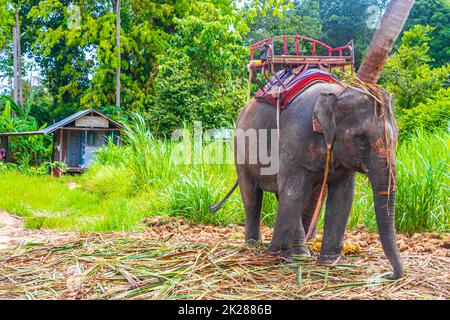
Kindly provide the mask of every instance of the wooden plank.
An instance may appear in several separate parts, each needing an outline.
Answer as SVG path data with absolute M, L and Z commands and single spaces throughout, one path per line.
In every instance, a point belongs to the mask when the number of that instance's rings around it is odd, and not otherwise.
M 63 129 L 62 127 L 59 131 L 59 161 L 62 161 L 63 143 L 62 145 L 63 139 Z
M 120 131 L 120 129 L 116 128 L 106 128 L 88 127 L 65 127 L 63 128 L 67 131 L 73 130 L 74 131 L 85 131 L 87 128 L 87 130 L 98 131 Z
M 87 127 L 92 128 L 90 127 L 97 128 L 107 128 L 109 127 L 109 123 L 108 119 L 102 117 L 96 116 L 84 116 L 80 118 L 75 120 L 75 126 L 78 127 Z

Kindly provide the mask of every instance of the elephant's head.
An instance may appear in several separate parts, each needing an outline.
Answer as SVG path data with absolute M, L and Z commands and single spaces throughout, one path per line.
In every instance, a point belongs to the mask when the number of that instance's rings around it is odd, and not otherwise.
M 368 177 L 372 185 L 377 222 L 381 241 L 385 254 L 394 269 L 393 278 L 400 278 L 404 272 L 400 256 L 397 248 L 394 213 L 396 181 L 395 147 L 397 142 L 398 131 L 394 116 L 392 99 L 384 90 L 378 98 L 360 89 L 350 87 L 341 94 L 322 93 L 317 102 L 314 109 L 313 123 L 316 131 L 322 132 L 328 147 L 332 147 L 333 151 L 334 161 L 340 165 L 353 170 L 365 173 Z M 383 103 L 376 102 L 381 99 Z

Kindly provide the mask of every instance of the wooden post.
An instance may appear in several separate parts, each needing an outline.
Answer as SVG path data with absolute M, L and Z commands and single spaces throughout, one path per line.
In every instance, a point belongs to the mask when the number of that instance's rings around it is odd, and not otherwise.
M 83 160 L 83 167 L 85 164 L 85 160 L 86 150 L 88 143 L 88 132 L 86 128 L 85 133 L 85 142 L 84 153 L 82 154 Z
M 61 127 L 59 131 L 60 131 L 59 134 L 59 161 L 63 162 L 63 154 L 62 156 L 63 152 L 63 127 Z

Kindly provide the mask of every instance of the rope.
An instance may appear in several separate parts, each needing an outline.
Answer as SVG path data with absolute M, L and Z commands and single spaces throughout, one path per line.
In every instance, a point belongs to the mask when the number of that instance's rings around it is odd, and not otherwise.
M 281 106 L 280 108 L 281 94 L 281 86 L 278 90 L 277 97 L 277 111 L 276 120 L 277 130 L 278 138 L 280 138 L 280 112 Z
M 303 245 L 306 245 L 306 242 L 310 239 L 315 228 L 317 224 L 325 197 L 325 192 L 327 185 L 327 181 L 329 169 L 329 165 L 331 154 L 331 146 L 327 146 L 326 157 L 326 163 L 324 176 L 319 197 L 308 231 L 304 239 Z

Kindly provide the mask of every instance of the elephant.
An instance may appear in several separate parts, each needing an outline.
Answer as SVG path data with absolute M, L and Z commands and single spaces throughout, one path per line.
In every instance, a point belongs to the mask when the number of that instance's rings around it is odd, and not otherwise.
M 278 130 L 278 170 L 272 174 L 262 174 L 262 170 L 269 165 L 261 161 L 251 162 L 249 150 L 253 147 L 258 150 L 264 147 L 269 155 L 273 150 L 270 135 L 257 135 L 256 142 L 245 136 L 245 148 L 238 146 L 243 143 L 235 138 L 235 157 L 238 181 L 228 195 L 239 185 L 245 211 L 245 240 L 250 243 L 261 241 L 261 215 L 263 192 L 275 193 L 278 199 L 278 208 L 272 238 L 267 251 L 290 261 L 293 254 L 308 255 L 309 251 L 305 245 L 305 235 L 311 222 L 312 213 L 317 202 L 325 170 L 327 149 L 331 150 L 330 170 L 326 179 L 327 193 L 322 244 L 318 264 L 330 265 L 335 263 L 341 258 L 344 234 L 353 202 L 356 171 L 365 174 L 372 185 L 377 224 L 383 250 L 393 269 L 390 279 L 397 279 L 403 276 L 403 265 L 397 246 L 394 213 L 396 177 L 395 149 L 398 136 L 398 129 L 394 118 L 392 97 L 382 89 L 379 98 L 368 90 L 348 85 L 321 82 L 313 84 L 280 111 L 277 123 L 277 108 L 264 102 L 251 99 L 241 111 L 234 131 L 245 132 L 249 130 Z M 225 199 L 213 209 L 221 206 Z

